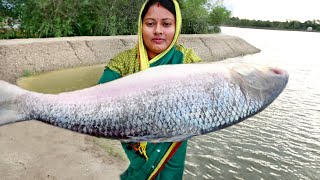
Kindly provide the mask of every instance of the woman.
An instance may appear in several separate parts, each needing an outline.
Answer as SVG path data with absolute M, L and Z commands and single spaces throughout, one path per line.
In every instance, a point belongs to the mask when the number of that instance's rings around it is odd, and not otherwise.
M 167 64 L 194 63 L 202 60 L 190 49 L 185 48 L 177 43 L 181 27 L 181 15 L 179 5 L 176 0 L 149 0 L 143 4 L 139 18 L 139 24 L 138 35 L 139 39 L 136 47 L 119 54 L 108 63 L 100 80 L 99 83 L 104 83 L 152 67 Z M 121 179 L 182 179 L 184 168 L 184 164 L 186 153 L 187 141 L 182 142 L 168 143 L 148 143 L 144 142 L 138 143 L 122 143 L 122 146 L 130 162 L 128 169 L 121 175 Z

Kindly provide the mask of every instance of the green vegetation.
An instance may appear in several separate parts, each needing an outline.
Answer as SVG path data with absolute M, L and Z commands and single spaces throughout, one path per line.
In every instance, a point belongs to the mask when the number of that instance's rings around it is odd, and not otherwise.
M 180 2 L 182 12 L 183 22 L 182 33 L 187 34 L 197 34 L 216 33 L 220 32 L 219 26 L 229 18 L 232 13 L 223 6 L 223 1 L 219 0 L 212 4 L 208 3 L 208 0 L 185 0 Z
M 29 77 L 33 75 L 33 73 L 29 70 L 23 70 L 22 77 Z
M 137 21 L 141 5 L 145 0 L 54 0 L 1 0 L 0 9 L 0 32 L 0 38 L 22 38 L 45 37 L 85 36 L 98 36 L 121 35 L 137 34 Z M 230 16 L 230 12 L 223 5 L 223 0 L 217 0 L 216 3 L 210 4 L 208 0 L 178 0 L 181 6 L 183 21 L 182 33 L 190 34 L 199 33 L 205 33 L 220 32 L 218 26 L 226 20 Z
M 245 19 L 240 19 L 236 17 L 232 17 L 227 20 L 224 24 L 230 26 L 242 27 L 259 28 L 270 29 L 289 30 L 298 30 L 305 31 L 310 27 L 311 27 L 313 32 L 314 31 L 320 32 L 320 20 L 311 20 L 303 22 L 304 23 L 297 21 L 288 21 L 284 22 L 274 21 L 251 20 Z

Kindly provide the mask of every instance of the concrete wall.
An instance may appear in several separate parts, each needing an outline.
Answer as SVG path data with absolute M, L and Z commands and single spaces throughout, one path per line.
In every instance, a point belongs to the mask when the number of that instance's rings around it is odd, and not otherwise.
M 49 71 L 64 68 L 68 68 L 106 63 L 107 61 L 118 53 L 126 49 L 134 47 L 138 36 L 104 36 L 102 37 L 78 37 L 56 38 L 34 39 L 26 39 L 0 40 L 0 79 L 15 83 L 18 77 L 22 76 L 24 71 L 37 72 Z M 251 45 L 242 39 L 237 37 L 222 35 L 181 35 L 180 42 L 182 44 L 186 47 L 193 48 L 202 59 L 206 61 L 215 61 L 227 58 L 240 56 L 260 52 L 260 50 Z

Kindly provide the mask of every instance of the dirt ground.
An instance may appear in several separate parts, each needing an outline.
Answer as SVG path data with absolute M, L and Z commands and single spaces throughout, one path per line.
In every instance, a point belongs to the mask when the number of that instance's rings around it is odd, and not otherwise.
M 118 179 L 121 172 L 126 169 L 128 162 L 119 141 L 103 139 L 85 135 L 66 130 L 36 121 L 29 121 L 0 126 L 0 179 L 7 180 L 14 180 L 18 179 L 31 180 L 62 180 L 66 179 L 71 180 L 95 180 Z

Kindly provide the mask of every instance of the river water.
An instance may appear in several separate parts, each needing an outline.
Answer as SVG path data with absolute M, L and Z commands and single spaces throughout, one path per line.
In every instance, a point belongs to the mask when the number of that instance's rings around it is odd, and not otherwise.
M 264 30 L 222 27 L 223 34 L 239 36 L 262 50 L 260 53 L 239 58 L 230 59 L 225 61 L 247 62 L 279 67 L 288 71 L 290 75 L 290 79 L 286 88 L 279 98 L 263 112 L 239 124 L 220 131 L 211 133 L 204 136 L 192 138 L 189 142 L 184 179 L 244 179 L 248 180 L 263 179 L 286 179 L 290 180 L 301 179 L 320 179 L 320 56 L 319 52 L 320 40 L 320 33 L 287 31 Z M 93 86 L 97 81 L 103 69 L 102 65 L 86 68 L 77 68 L 60 72 L 50 72 L 38 77 L 27 78 L 26 82 L 22 81 L 17 83 L 27 89 L 32 89 L 39 92 L 54 93 Z M 61 90 L 59 86 L 70 88 Z M 77 87 L 82 83 L 85 87 Z M 60 78 L 58 80 L 49 78 Z M 86 83 L 93 82 L 93 84 Z
M 320 42 L 320 33 L 308 32 L 282 31 L 222 27 L 223 34 L 238 36 L 244 39 L 262 50 L 259 54 L 251 55 L 240 58 L 235 58 L 227 61 L 247 62 L 279 67 L 288 71 L 290 78 L 287 87 L 277 100 L 264 111 L 257 115 L 239 124 L 223 130 L 189 140 L 189 144 L 187 156 L 185 174 L 184 179 L 245 179 L 249 180 L 258 179 L 286 179 L 290 180 L 301 179 L 320 179 L 320 56 L 319 52 Z

